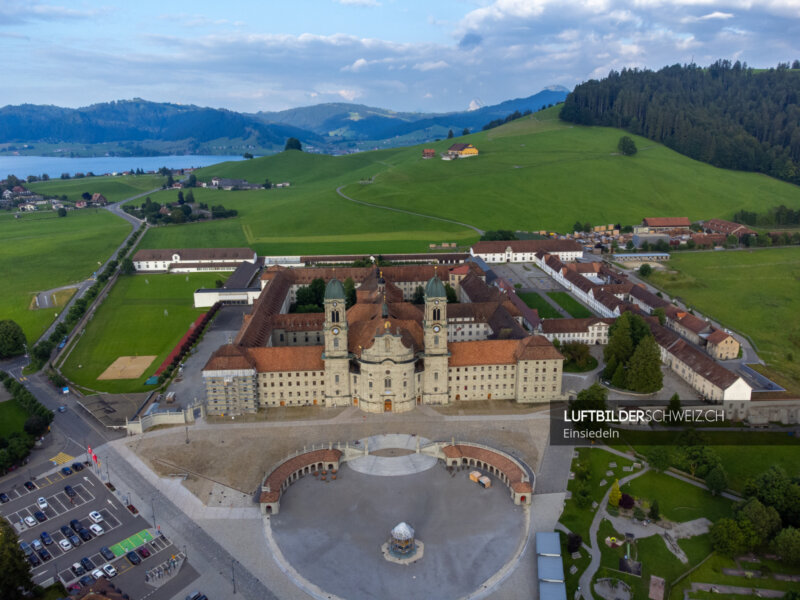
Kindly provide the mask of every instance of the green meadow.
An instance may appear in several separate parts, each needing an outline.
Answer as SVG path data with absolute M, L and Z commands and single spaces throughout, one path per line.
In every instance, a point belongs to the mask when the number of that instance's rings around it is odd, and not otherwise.
M 74 348 L 62 366 L 62 373 L 79 386 L 94 390 L 118 393 L 144 391 L 144 382 L 158 367 L 186 332 L 193 321 L 204 311 L 193 307 L 193 293 L 197 288 L 214 287 L 215 280 L 226 278 L 227 274 L 211 273 L 193 273 L 189 274 L 151 274 L 120 277 L 108 297 L 98 309 Z M 114 380 L 96 380 L 119 356 L 152 355 L 156 356 L 143 375 L 137 379 Z
M 166 178 L 159 175 L 139 175 L 137 176 L 119 176 L 87 177 L 76 179 L 52 179 L 48 181 L 26 184 L 27 188 L 37 193 L 45 195 L 67 195 L 69 201 L 80 201 L 84 192 L 92 194 L 101 193 L 110 202 L 116 202 L 162 186 Z
M 55 312 L 47 309 L 31 310 L 34 296 L 37 292 L 79 282 L 91 276 L 98 264 L 108 258 L 131 230 L 131 225 L 101 208 L 69 212 L 67 217 L 59 218 L 54 211 L 24 213 L 18 218 L 9 213 L 0 213 L 0 269 L 4 288 L 0 296 L 0 318 L 14 319 L 22 327 L 30 344 L 36 341 L 54 319 Z
M 775 376 L 774 371 L 779 371 L 775 380 L 786 388 L 800 393 L 800 320 L 796 317 L 800 303 L 800 247 L 716 252 L 674 253 L 665 270 L 656 270 L 650 278 L 654 284 L 729 328 L 747 334 L 755 343 L 759 356 L 769 365 L 764 374 Z

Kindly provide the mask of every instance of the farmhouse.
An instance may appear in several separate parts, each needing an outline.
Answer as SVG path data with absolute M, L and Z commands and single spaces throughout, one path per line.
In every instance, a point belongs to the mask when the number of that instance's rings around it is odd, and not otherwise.
M 133 258 L 134 267 L 140 272 L 188 272 L 211 271 L 234 271 L 243 260 L 254 264 L 257 259 L 257 253 L 247 248 L 202 248 L 198 249 L 154 249 L 137 251 Z
M 719 219 L 711 219 L 703 223 L 704 229 L 709 232 L 721 234 L 725 236 L 733 235 L 740 239 L 747 236 L 757 235 L 756 232 L 741 224 Z
M 688 230 L 690 226 L 690 220 L 686 217 L 653 217 L 649 218 L 644 218 L 641 226 L 635 229 L 644 231 L 635 231 L 635 233 L 651 233 L 666 232 L 683 229 Z
M 568 262 L 577 260 L 583 256 L 583 247 L 571 240 L 545 239 L 539 240 L 487 241 L 479 241 L 470 248 L 470 254 L 474 257 L 479 257 L 487 263 L 528 262 L 534 262 L 537 252 L 552 254 L 556 256 L 562 261 Z
M 428 159 L 435 158 L 436 154 L 435 150 L 427 148 L 422 150 L 422 158 L 424 159 Z
M 463 158 L 477 156 L 479 153 L 478 149 L 471 144 L 459 143 L 455 143 L 447 150 L 447 154 L 452 157 L 456 157 Z
M 731 335 L 722 330 L 715 330 L 707 337 L 707 352 L 717 360 L 728 360 L 737 358 L 739 353 L 740 345 Z
M 107 200 L 102 194 L 98 193 L 94 193 L 92 196 L 91 201 L 92 204 L 97 205 L 104 206 L 108 204 Z
M 243 179 L 236 179 L 213 177 L 211 181 L 210 187 L 214 187 L 218 189 L 228 190 L 228 191 L 236 189 L 244 190 L 251 189 L 262 189 L 263 186 L 257 184 L 253 184 Z
M 561 399 L 562 356 L 544 336 L 528 335 L 521 326 L 522 315 L 497 288 L 490 289 L 474 272 L 461 279 L 460 288 L 483 286 L 490 301 L 448 305 L 444 281 L 450 280 L 448 267 L 414 265 L 383 268 L 317 268 L 287 269 L 273 266 L 262 275 L 263 290 L 232 344 L 225 344 L 212 355 L 203 370 L 209 414 L 235 414 L 253 412 L 262 407 L 294 405 L 355 406 L 367 412 L 406 412 L 421 404 L 447 404 L 452 402 L 495 398 L 530 403 Z M 316 278 L 327 280 L 323 314 L 286 314 L 299 288 Z M 357 302 L 348 308 L 341 279 L 351 278 L 356 285 Z M 424 285 L 425 301 L 421 307 L 409 302 L 419 284 Z

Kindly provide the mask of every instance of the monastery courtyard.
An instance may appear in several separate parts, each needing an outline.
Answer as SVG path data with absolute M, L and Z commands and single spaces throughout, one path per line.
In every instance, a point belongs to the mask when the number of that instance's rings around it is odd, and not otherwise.
M 474 414 L 445 415 L 430 407 L 419 407 L 406 414 L 366 414 L 355 408 L 282 411 L 285 419 L 248 423 L 212 423 L 202 420 L 186 431 L 183 427 L 155 430 L 109 444 L 112 458 L 123 460 L 162 493 L 161 501 L 168 501 L 230 552 L 251 575 L 282 598 L 424 597 L 424 590 L 437 589 L 437 598 L 487 597 L 516 600 L 522 590 L 535 589 L 536 577 L 532 532 L 553 530 L 563 502 L 568 469 L 572 448 L 547 446 L 549 422 L 546 406 L 533 410 L 510 409 L 494 415 L 479 414 L 489 407 L 475 407 Z M 307 475 L 284 491 L 279 514 L 263 519 L 255 499 L 265 474 L 290 453 L 339 442 L 350 444 L 386 434 L 403 434 L 410 440 L 468 441 L 497 448 L 526 463 L 537 474 L 531 507 L 514 505 L 506 485 L 493 475 L 489 490 L 469 480 L 470 467 L 449 471 L 442 461 L 433 462 L 413 474 L 382 476 L 360 472 L 355 461 L 342 463 L 335 482 Z M 407 520 L 424 546 L 424 556 L 410 566 L 386 563 L 380 549 L 393 526 Z M 411 441 L 404 452 L 377 448 L 364 460 L 413 453 Z M 138 501 L 147 508 L 150 499 L 143 495 Z M 541 469 L 546 489 L 540 490 Z M 222 567 L 209 564 L 209 568 L 218 572 Z

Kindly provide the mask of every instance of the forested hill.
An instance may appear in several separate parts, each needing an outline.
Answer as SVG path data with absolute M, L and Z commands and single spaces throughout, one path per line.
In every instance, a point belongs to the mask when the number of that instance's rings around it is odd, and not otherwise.
M 666 67 L 658 71 L 623 69 L 600 81 L 592 80 L 579 85 L 566 99 L 560 114 L 562 119 L 580 124 L 619 127 L 662 143 L 687 156 L 724 168 L 761 172 L 800 185 L 800 61 L 757 72 L 738 62 L 719 61 L 706 68 L 691 65 Z

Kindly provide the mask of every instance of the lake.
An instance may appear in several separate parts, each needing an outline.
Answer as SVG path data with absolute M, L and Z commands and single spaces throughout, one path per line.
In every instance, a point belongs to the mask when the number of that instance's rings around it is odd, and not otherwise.
M 201 167 L 227 161 L 243 161 L 243 156 L 207 155 L 174 155 L 170 156 L 142 157 L 90 157 L 74 158 L 31 156 L 0 156 L 0 180 L 12 174 L 23 180 L 29 175 L 40 176 L 45 173 L 52 179 L 58 179 L 62 173 L 68 173 L 72 176 L 79 172 L 86 173 L 91 171 L 96 175 L 138 169 L 146 171 L 156 171 L 163 166 L 174 169 L 180 168 Z

